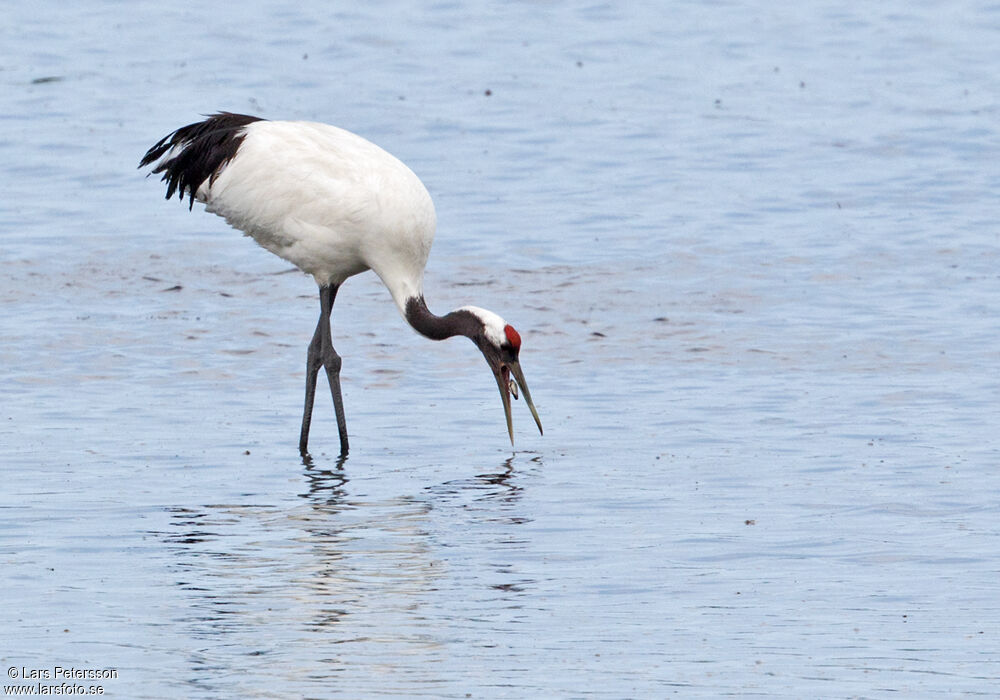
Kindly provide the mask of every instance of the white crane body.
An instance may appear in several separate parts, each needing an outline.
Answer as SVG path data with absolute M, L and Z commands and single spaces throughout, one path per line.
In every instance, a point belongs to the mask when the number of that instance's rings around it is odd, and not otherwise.
M 248 124 L 237 155 L 214 178 L 206 179 L 198 189 L 195 198 L 206 203 L 206 210 L 219 215 L 268 250 L 312 275 L 319 286 L 341 284 L 349 277 L 371 269 L 380 276 L 403 315 L 407 298 L 422 295 L 422 278 L 435 233 L 436 217 L 432 199 L 421 181 L 404 163 L 374 144 L 344 129 L 321 123 L 261 120 Z
M 207 211 L 217 214 L 266 249 L 313 276 L 320 288 L 321 313 L 307 359 L 306 404 L 300 436 L 300 450 L 305 456 L 318 368 L 326 367 L 340 430 L 342 455 L 347 453 L 348 444 L 339 377 L 341 363 L 330 338 L 329 317 L 337 290 L 349 277 L 372 269 L 388 288 L 399 311 L 415 330 L 435 340 L 463 334 L 473 340 L 486 357 L 500 388 L 510 437 L 514 442 L 509 403 L 520 387 L 541 432 L 541 425 L 518 362 L 520 335 L 496 313 L 468 305 L 440 317 L 429 312 L 423 298 L 423 274 L 435 234 L 436 218 L 432 199 L 419 178 L 400 160 L 360 136 L 328 124 L 299 121 L 273 121 L 223 112 L 174 131 L 149 149 L 139 166 L 154 165 L 153 173 L 164 173 L 168 199 L 175 193 L 204 203 Z

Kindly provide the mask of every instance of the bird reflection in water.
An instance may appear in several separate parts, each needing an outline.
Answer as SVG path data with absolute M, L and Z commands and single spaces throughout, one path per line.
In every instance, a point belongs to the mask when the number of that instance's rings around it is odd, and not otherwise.
M 508 600 L 511 608 L 520 608 L 519 598 L 536 585 L 537 580 L 524 572 L 520 563 L 523 554 L 530 546 L 530 538 L 521 526 L 532 522 L 521 502 L 532 474 L 542 466 L 542 457 L 537 455 L 523 462 L 523 453 L 504 459 L 496 468 L 482 472 L 471 478 L 453 480 L 425 489 L 433 495 L 437 510 L 450 509 L 448 519 L 456 523 L 449 544 L 453 551 L 464 552 L 462 565 L 472 567 L 466 577 L 477 580 L 484 579 L 487 586 L 497 598 Z M 461 580 L 463 573 L 455 572 L 455 576 Z
M 298 505 L 226 504 L 170 508 L 170 531 L 155 533 L 171 547 L 172 567 L 177 574 L 177 585 L 192 595 L 191 614 L 184 620 L 194 624 L 199 635 L 250 629 L 280 612 L 280 625 L 312 630 L 330 628 L 353 612 L 378 610 L 389 616 L 419 607 L 416 598 L 432 587 L 443 568 L 430 557 L 427 540 L 430 503 L 408 496 L 384 499 L 364 499 L 351 494 L 343 460 L 328 468 L 319 468 L 312 460 L 304 461 L 303 475 L 307 486 Z
M 519 456 L 513 455 L 504 460 L 493 470 L 480 473 L 470 478 L 451 480 L 435 486 L 427 487 L 427 491 L 441 497 L 449 498 L 467 495 L 474 501 L 492 501 L 509 507 L 519 503 L 524 487 L 519 484 L 519 474 L 514 465 Z M 541 466 L 541 455 L 530 458 L 529 463 L 534 467 Z M 530 519 L 522 517 L 512 517 L 510 523 L 529 522 Z
M 347 455 L 340 455 L 332 468 L 320 468 L 316 466 L 314 458 L 307 453 L 302 456 L 303 474 L 308 483 L 308 491 L 299 497 L 311 499 L 314 503 L 325 502 L 332 512 L 336 512 L 346 496 L 346 485 L 349 480 L 344 470 L 344 466 L 348 459 Z
M 526 463 L 513 456 L 471 478 L 450 481 L 397 497 L 366 495 L 380 486 L 367 482 L 363 491 L 342 459 L 323 467 L 311 459 L 302 461 L 303 487 L 294 499 L 275 504 L 225 504 L 169 508 L 169 532 L 155 533 L 168 547 L 171 569 L 188 602 L 176 618 L 177 629 L 190 638 L 191 685 L 207 690 L 216 666 L 235 648 L 245 649 L 247 664 L 268 664 L 268 669 L 309 667 L 312 681 L 332 680 L 343 674 L 346 664 L 363 660 L 384 671 L 405 666 L 417 657 L 428 663 L 439 662 L 447 655 L 448 644 L 431 625 L 443 600 L 466 600 L 470 587 L 483 586 L 510 608 L 518 608 L 537 581 L 523 569 L 523 552 L 530 543 L 520 526 L 531 521 L 521 509 L 526 480 L 542 461 L 537 456 Z

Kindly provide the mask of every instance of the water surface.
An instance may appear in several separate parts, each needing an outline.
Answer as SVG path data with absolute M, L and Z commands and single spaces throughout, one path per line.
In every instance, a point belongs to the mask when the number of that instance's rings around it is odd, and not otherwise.
M 199 3 L 88 3 L 10 9 L 3 24 L 0 247 L 0 552 L 4 598 L 0 655 L 6 667 L 117 668 L 109 697 L 859 697 L 992 695 L 998 678 L 997 350 L 999 10 L 984 4 L 897 3 L 854 9 L 831 3 L 470 6 L 389 2 L 359 5 L 245 3 L 238 15 Z M 217 109 L 336 123 L 377 141 L 411 165 L 435 196 L 440 224 L 424 290 L 437 313 L 471 302 L 498 311 L 522 332 L 522 362 L 547 433 L 539 438 L 525 407 L 515 402 L 516 449 L 510 449 L 494 382 L 475 349 L 459 340 L 432 345 L 408 329 L 372 274 L 351 279 L 338 296 L 334 319 L 353 453 L 341 464 L 331 406 L 318 400 L 309 464 L 296 455 L 305 351 L 318 311 L 314 283 L 210 216 L 162 200 L 162 187 L 134 169 L 143 151 L 164 133 Z

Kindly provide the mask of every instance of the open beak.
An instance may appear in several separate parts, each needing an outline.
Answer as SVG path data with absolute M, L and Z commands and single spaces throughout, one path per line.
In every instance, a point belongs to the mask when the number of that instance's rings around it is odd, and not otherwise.
M 497 381 L 503 404 L 507 426 L 512 445 L 514 444 L 511 408 L 511 394 L 516 400 L 518 397 L 518 389 L 523 396 L 542 435 L 543 431 L 539 416 L 531 398 L 522 370 L 518 362 L 514 360 L 509 362 L 501 361 L 496 367 L 490 363 Z

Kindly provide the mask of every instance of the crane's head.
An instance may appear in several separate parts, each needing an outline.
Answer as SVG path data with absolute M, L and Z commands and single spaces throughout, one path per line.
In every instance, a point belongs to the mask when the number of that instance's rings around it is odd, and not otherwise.
M 513 445 L 513 432 L 511 410 L 511 396 L 517 399 L 520 391 L 532 414 L 541 434 L 542 427 L 538 413 L 533 403 L 518 359 L 521 342 L 520 334 L 495 313 L 476 307 L 466 306 L 460 310 L 470 312 L 483 326 L 470 336 L 482 352 L 496 379 L 502 399 L 509 434 Z

